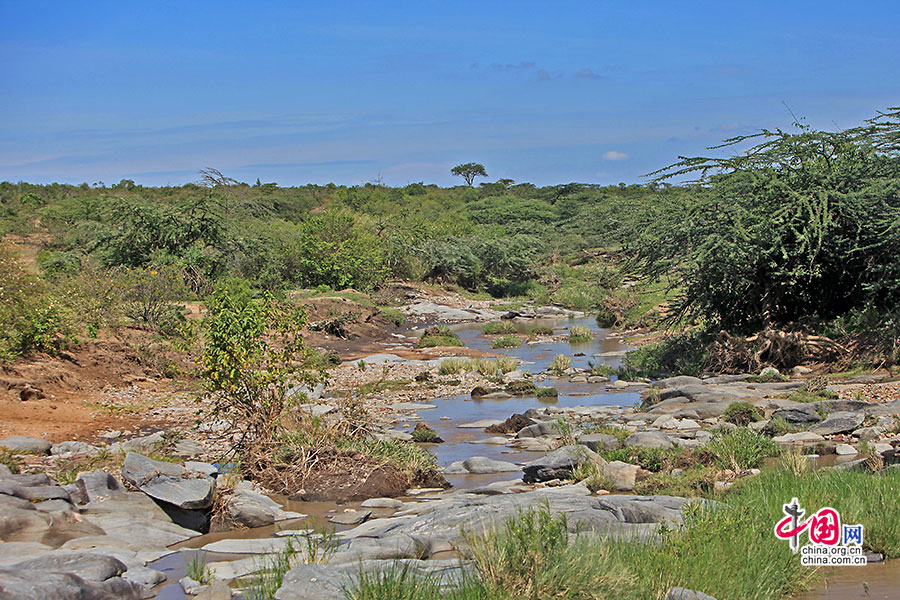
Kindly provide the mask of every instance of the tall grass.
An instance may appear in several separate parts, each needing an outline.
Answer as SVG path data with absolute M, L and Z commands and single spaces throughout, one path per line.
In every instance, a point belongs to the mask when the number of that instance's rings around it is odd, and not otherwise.
M 588 327 L 582 326 L 571 326 L 569 332 L 568 341 L 570 344 L 574 344 L 590 342 L 593 338 L 593 333 Z
M 572 362 L 570 357 L 566 355 L 557 355 L 553 360 L 549 366 L 548 370 L 557 374 L 561 374 L 565 371 L 572 367 L 571 366 Z
M 517 347 L 522 344 L 522 339 L 515 335 L 504 335 L 497 338 L 492 342 L 492 348 L 508 348 Z
M 512 321 L 508 320 L 501 320 L 488 323 L 482 328 L 482 332 L 487 335 L 493 335 L 512 334 L 516 333 L 516 328 Z

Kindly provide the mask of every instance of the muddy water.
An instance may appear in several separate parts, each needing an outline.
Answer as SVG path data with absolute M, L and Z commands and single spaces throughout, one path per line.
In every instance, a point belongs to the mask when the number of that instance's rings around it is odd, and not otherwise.
M 815 585 L 814 589 L 797 597 L 797 600 L 848 600 L 857 599 L 880 600 L 897 600 L 900 596 L 900 561 L 892 560 L 860 567 L 836 567 L 823 569 L 823 578 Z

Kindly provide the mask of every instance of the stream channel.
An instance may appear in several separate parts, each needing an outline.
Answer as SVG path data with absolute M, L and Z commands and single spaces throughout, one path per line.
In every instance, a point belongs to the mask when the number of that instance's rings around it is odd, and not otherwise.
M 563 408 L 577 406 L 631 406 L 640 402 L 640 392 L 616 389 L 608 384 L 577 383 L 549 378 L 538 385 L 557 387 L 559 398 L 516 397 L 499 399 L 473 398 L 467 394 L 426 401 L 436 408 L 417 411 L 421 420 L 438 432 L 444 443 L 424 445 L 435 455 L 442 466 L 476 456 L 517 463 L 523 463 L 538 457 L 543 453 L 521 451 L 504 446 L 476 443 L 493 436 L 478 428 L 460 428 L 462 424 L 483 420 L 503 420 L 513 414 L 550 405 Z M 571 356 L 573 367 L 588 368 L 588 362 L 620 366 L 624 352 L 629 349 L 617 335 L 598 327 L 593 317 L 576 318 L 530 319 L 513 322 L 520 333 L 526 333 L 536 326 L 552 327 L 555 333 L 565 333 L 568 327 L 576 325 L 590 328 L 594 335 L 590 343 L 571 345 L 565 341 L 542 343 L 525 342 L 517 348 L 491 349 L 492 339 L 481 334 L 483 323 L 470 323 L 451 326 L 466 348 L 510 356 L 521 361 L 520 369 L 534 373 L 543 373 L 557 355 Z M 330 515 L 345 509 L 359 508 L 359 503 L 301 502 L 273 496 L 287 510 L 309 515 L 303 519 L 280 522 L 273 526 L 205 534 L 173 547 L 177 551 L 160 559 L 150 566 L 166 573 L 169 579 L 157 589 L 157 600 L 182 600 L 187 598 L 177 580 L 185 576 L 185 563 L 205 545 L 220 540 L 270 537 L 280 531 L 326 526 Z M 900 599 L 900 569 L 895 560 L 862 567 L 830 568 L 812 590 L 800 596 L 797 600 L 834 600 L 854 598 Z M 447 480 L 457 489 L 474 488 L 517 477 L 515 472 L 479 475 L 448 475 Z M 206 552 L 207 562 L 246 558 L 246 555 L 227 555 Z M 395 511 L 374 509 L 372 517 L 389 516 Z M 413 426 L 415 420 L 401 421 L 401 428 Z M 335 526 L 337 531 L 351 527 Z

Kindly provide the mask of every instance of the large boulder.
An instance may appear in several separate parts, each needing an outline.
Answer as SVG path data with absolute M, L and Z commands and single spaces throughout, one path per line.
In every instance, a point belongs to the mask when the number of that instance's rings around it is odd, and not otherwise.
M 299 513 L 284 511 L 281 506 L 271 499 L 253 490 L 251 482 L 240 482 L 234 489 L 232 494 L 227 499 L 225 508 L 229 518 L 238 525 L 252 528 L 271 525 L 278 521 L 295 518 L 303 518 Z
M 810 427 L 808 431 L 825 436 L 834 434 L 850 432 L 858 428 L 863 422 L 865 418 L 865 414 L 860 412 L 836 412 L 829 415 L 821 422 Z
M 195 477 L 182 466 L 177 464 L 153 460 L 130 451 L 126 456 L 122 469 L 123 478 L 151 497 L 183 510 L 207 509 L 212 505 L 215 486 L 213 480 L 207 477 Z
M 638 466 L 619 461 L 611 461 L 603 464 L 601 468 L 602 474 L 605 480 L 611 484 L 614 490 L 619 491 L 630 491 L 634 489 L 637 475 L 641 470 Z
M 661 432 L 648 431 L 644 432 L 637 432 L 630 435 L 624 442 L 626 447 L 635 447 L 652 448 L 669 449 L 674 447 L 672 440 L 665 434 Z
M 530 483 L 555 479 L 561 479 L 569 477 L 575 468 L 583 464 L 593 462 L 600 465 L 604 460 L 586 446 L 573 445 L 563 447 L 542 457 L 526 463 L 522 468 L 524 481 Z
M 142 591 L 139 585 L 117 577 L 100 582 L 89 581 L 70 573 L 60 572 L 22 571 L 2 569 L 0 573 L 0 598 L 14 600 L 37 600 L 60 599 L 95 600 L 137 600 L 143 597 Z
M 444 471 L 445 474 L 490 474 L 510 472 L 514 472 L 520 470 L 519 466 L 510 462 L 500 461 L 478 456 L 473 456 L 463 461 L 459 461 L 451 464 Z
M 13 451 L 22 452 L 31 452 L 39 454 L 48 454 L 52 448 L 52 443 L 46 440 L 40 438 L 25 436 L 12 436 L 0 440 L 0 448 L 5 448 Z
M 794 406 L 780 408 L 774 411 L 771 419 L 780 418 L 793 425 L 807 425 L 811 423 L 817 423 L 822 420 L 815 404 L 798 404 Z

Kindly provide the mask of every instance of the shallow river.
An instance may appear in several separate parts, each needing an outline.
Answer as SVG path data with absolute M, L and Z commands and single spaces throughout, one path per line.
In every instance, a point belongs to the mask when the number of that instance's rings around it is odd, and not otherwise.
M 458 428 L 459 424 L 487 419 L 504 419 L 515 413 L 550 405 L 562 407 L 581 406 L 631 406 L 640 401 L 639 392 L 623 392 L 605 385 L 549 380 L 538 385 L 557 387 L 560 397 L 551 399 L 530 397 L 501 399 L 472 399 L 469 395 L 444 398 L 431 401 L 437 408 L 419 411 L 419 416 L 444 439 L 445 443 L 427 445 L 442 466 L 477 455 L 517 463 L 536 458 L 542 454 L 516 450 L 503 446 L 471 443 L 493 436 L 480 429 Z M 593 318 L 525 320 L 514 324 L 524 334 L 537 325 L 552 327 L 562 333 L 572 325 L 589 326 L 595 337 L 590 343 L 571 345 L 564 341 L 544 344 L 523 344 L 516 348 L 491 350 L 491 338 L 481 335 L 482 324 L 465 324 L 452 327 L 467 348 L 504 354 L 522 360 L 520 369 L 536 373 L 545 371 L 553 359 L 560 354 L 571 356 L 573 367 L 586 368 L 590 362 L 619 366 L 626 347 L 620 339 L 599 328 Z M 813 590 L 801 596 L 796 600 L 840 600 L 856 598 L 885 599 L 900 599 L 900 566 L 895 560 L 862 567 L 829 568 Z M 152 566 L 169 574 L 169 582 L 176 582 L 184 576 L 185 560 L 204 545 L 221 539 L 269 537 L 277 530 L 326 525 L 328 514 L 359 504 L 308 503 L 287 501 L 276 497 L 289 510 L 307 514 L 310 518 L 257 529 L 208 534 L 181 544 L 178 552 L 163 558 Z M 458 488 L 479 487 L 491 482 L 515 478 L 515 472 L 492 475 L 448 475 L 449 483 Z M 158 600 L 181 600 L 187 598 L 177 583 L 168 583 L 159 588 Z M 208 554 L 208 562 L 242 557 Z M 415 422 L 410 420 L 402 424 L 410 426 Z M 392 511 L 375 511 L 387 515 Z

